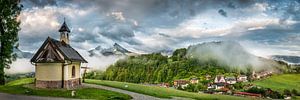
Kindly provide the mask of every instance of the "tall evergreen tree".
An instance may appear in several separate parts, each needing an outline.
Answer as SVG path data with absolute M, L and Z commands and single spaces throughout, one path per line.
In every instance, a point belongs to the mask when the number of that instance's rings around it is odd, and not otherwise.
M 0 0 L 0 85 L 4 85 L 5 83 L 5 77 L 4 68 L 9 68 L 12 61 L 16 59 L 16 55 L 14 54 L 13 53 L 13 48 L 16 44 L 18 40 L 18 32 L 20 29 L 19 27 L 20 23 L 18 20 L 18 18 L 20 14 L 22 6 L 21 4 L 20 6 L 20 0 Z

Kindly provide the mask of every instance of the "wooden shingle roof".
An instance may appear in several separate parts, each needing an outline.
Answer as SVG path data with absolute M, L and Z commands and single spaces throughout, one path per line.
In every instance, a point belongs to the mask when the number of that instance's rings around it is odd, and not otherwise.
M 66 42 L 56 40 L 49 37 L 48 37 L 43 44 L 39 49 L 36 54 L 35 54 L 31 60 L 31 62 L 38 63 L 56 62 L 64 62 L 65 60 L 72 61 L 76 61 L 86 63 L 88 62 L 73 48 L 68 44 L 64 43 Z

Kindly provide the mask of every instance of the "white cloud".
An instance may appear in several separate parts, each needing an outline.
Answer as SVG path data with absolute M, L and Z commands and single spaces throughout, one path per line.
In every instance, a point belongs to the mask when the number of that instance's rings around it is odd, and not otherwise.
M 107 16 L 111 16 L 115 18 L 116 20 L 125 21 L 125 16 L 124 18 L 123 12 L 110 12 L 112 13 Z
M 273 55 L 292 55 L 296 56 L 294 55 L 300 56 L 300 50 L 299 52 L 300 48 L 298 46 L 296 47 L 292 47 L 289 45 L 272 45 L 259 43 L 251 41 L 240 41 L 239 43 L 250 53 L 251 53 L 257 56 L 268 58 Z M 297 50 L 292 50 L 295 49 Z
M 34 65 L 31 64 L 29 59 L 19 58 L 21 59 L 18 59 L 11 64 L 11 68 L 9 69 L 5 69 L 5 73 L 9 74 L 24 73 L 30 72 L 34 72 L 35 68 L 34 69 Z
M 114 63 L 118 60 L 124 58 L 124 56 L 101 56 L 103 55 L 98 56 L 90 57 L 88 52 L 85 50 L 77 50 L 88 62 L 89 63 L 84 63 L 81 65 L 85 67 L 87 66 L 93 69 L 94 70 L 104 70 L 110 65 Z
M 259 15 L 250 17 L 242 18 L 228 18 L 220 16 L 215 16 L 215 14 L 210 12 L 208 12 L 199 15 L 191 19 L 189 19 L 178 25 L 177 27 L 173 28 L 156 28 L 155 31 L 158 32 L 162 32 L 174 37 L 189 37 L 198 38 L 210 36 L 222 36 L 226 35 L 239 33 L 243 33 L 249 30 L 263 29 L 264 27 L 272 25 L 277 25 L 279 26 L 284 24 L 280 23 L 280 18 L 261 16 Z M 293 21 L 288 21 L 286 22 L 291 22 L 286 24 L 283 26 L 294 24 Z

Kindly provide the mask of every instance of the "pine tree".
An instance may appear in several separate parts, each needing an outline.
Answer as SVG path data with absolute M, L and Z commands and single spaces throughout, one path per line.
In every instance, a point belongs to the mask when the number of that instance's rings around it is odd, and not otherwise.
M 13 48 L 16 44 L 18 40 L 18 32 L 20 29 L 19 27 L 20 23 L 18 20 L 18 18 L 20 14 L 22 6 L 21 4 L 20 6 L 20 0 L 0 0 L 0 85 L 4 85 L 5 83 L 5 77 L 4 68 L 9 68 L 12 61 L 16 59 L 16 55 L 14 54 L 13 53 Z

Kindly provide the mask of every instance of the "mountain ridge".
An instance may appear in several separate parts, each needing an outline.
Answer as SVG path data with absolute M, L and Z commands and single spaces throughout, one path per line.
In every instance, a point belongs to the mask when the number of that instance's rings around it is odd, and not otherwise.
M 128 56 L 132 54 L 137 54 L 135 53 L 134 53 L 126 49 L 117 43 L 113 43 L 115 44 L 111 47 L 107 48 L 102 48 L 101 46 L 97 46 L 96 48 L 89 50 L 88 51 L 90 57 L 97 56 L 102 56 L 100 55 L 107 56 L 114 56 L 112 55 L 121 56 Z

